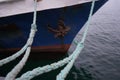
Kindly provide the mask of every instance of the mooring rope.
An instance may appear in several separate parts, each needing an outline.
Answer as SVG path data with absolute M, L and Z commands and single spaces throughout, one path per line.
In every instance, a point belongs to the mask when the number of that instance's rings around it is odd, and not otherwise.
M 28 57 L 30 53 L 30 47 L 28 47 L 24 56 L 20 62 L 9 72 L 5 78 L 5 80 L 15 80 L 15 78 L 17 75 L 21 70 L 25 64 Z
M 31 35 L 28 41 L 29 41 L 30 45 L 28 46 L 25 54 L 21 61 L 8 73 L 5 79 L 6 80 L 14 80 L 17 75 L 21 70 L 25 64 L 29 56 L 31 49 L 31 47 L 33 40 L 36 30 L 32 29 L 31 28 L 32 32 Z M 33 25 L 32 26 L 33 28 Z
M 57 76 L 57 80 L 64 80 L 71 69 L 75 61 L 81 52 L 84 47 L 84 42 L 86 38 L 88 31 L 88 27 L 89 29 L 90 22 L 93 12 L 95 4 L 95 0 L 93 0 L 92 3 L 91 7 L 90 12 L 87 23 L 85 25 L 85 30 L 83 34 L 82 40 L 78 43 L 76 50 L 77 51 L 74 55 L 72 59 L 62 71 L 61 69 L 61 71 Z
M 22 49 L 10 56 L 1 60 L 0 61 L 0 67 L 3 66 L 3 65 L 8 63 L 14 60 L 18 57 L 23 54 L 29 45 L 31 45 L 31 39 L 29 39 L 33 37 L 30 37 L 35 35 L 34 31 L 36 31 L 37 30 L 36 25 L 36 18 L 37 12 L 36 14 L 37 3 L 35 2 L 36 0 L 34 2 L 34 13 L 33 17 L 34 15 L 33 20 L 33 24 L 31 25 L 31 29 L 30 36 L 27 41 L 27 42 Z
M 17 75 L 21 70 L 25 64 L 30 54 L 31 49 L 31 45 L 32 45 L 35 34 L 37 30 L 36 22 L 36 18 L 37 14 L 36 12 L 37 0 L 35 0 L 34 3 L 34 11 L 33 24 L 31 26 L 31 32 L 28 40 L 29 44 L 28 46 L 25 54 L 21 61 L 9 72 L 6 77 L 5 80 L 15 80 L 15 78 Z
M 84 32 L 83 35 L 81 42 L 82 43 L 84 43 L 85 40 L 87 35 L 90 23 L 90 22 L 93 12 L 95 4 L 95 1 L 97 0 L 92 0 L 91 8 L 90 11 L 88 19 L 85 25 L 85 27 L 86 27 Z
M 18 80 L 30 80 L 35 77 L 44 73 L 46 73 L 56 69 L 66 64 L 72 59 L 72 54 L 71 56 L 57 62 L 53 63 L 52 64 L 41 67 L 38 67 L 34 69 L 31 71 L 29 71 L 25 73 L 19 78 L 15 79 Z
M 92 5 L 90 11 L 90 12 L 87 23 L 85 25 L 85 30 L 83 34 L 82 40 L 79 42 L 75 42 L 77 45 L 76 49 L 73 52 L 69 57 L 65 58 L 64 59 L 57 62 L 53 63 L 52 64 L 41 67 L 38 67 L 34 69 L 31 71 L 29 71 L 25 73 L 19 78 L 15 79 L 15 78 L 20 71 L 22 69 L 26 62 L 29 56 L 31 50 L 31 46 L 33 42 L 34 37 L 37 30 L 36 22 L 37 10 L 36 11 L 37 7 L 37 0 L 35 0 L 34 3 L 34 13 L 33 22 L 31 26 L 31 31 L 27 42 L 25 46 L 19 51 L 15 54 L 7 58 L 0 61 L 0 66 L 2 66 L 4 64 L 8 63 L 8 62 L 13 60 L 20 56 L 23 52 L 25 52 L 26 49 L 26 52 L 24 56 L 20 62 L 14 67 L 16 68 L 12 68 L 14 69 L 10 71 L 12 72 L 9 72 L 5 79 L 6 80 L 29 80 L 41 74 L 48 72 L 52 70 L 54 70 L 66 64 L 67 64 L 65 68 L 62 70 L 61 71 L 57 76 L 56 79 L 59 80 L 64 80 L 69 72 L 78 56 L 84 47 L 84 43 L 88 30 L 88 29 L 90 22 L 91 17 L 93 12 L 95 1 L 95 0 L 92 1 Z
M 79 55 L 84 47 L 85 46 L 81 43 L 78 43 L 78 44 L 75 50 L 75 53 L 72 58 L 68 63 L 66 67 L 62 70 L 61 71 L 58 75 L 57 74 L 56 80 L 64 80 L 72 67 L 76 59 Z
M 11 56 L 8 57 L 4 59 L 0 60 L 0 67 L 3 66 L 3 65 L 8 63 L 9 62 L 14 60 L 18 57 L 24 53 L 28 46 L 28 44 L 26 44 L 23 48 Z
M 95 0 L 92 1 L 92 5 L 90 11 L 90 12 L 87 23 L 85 25 L 86 29 L 85 27 L 85 32 L 84 32 L 82 40 L 78 43 L 77 42 L 77 46 L 74 52 L 73 53 L 73 54 L 66 58 L 57 62 L 58 63 L 53 63 L 50 65 L 48 65 L 41 67 L 36 68 L 31 71 L 29 71 L 25 73 L 19 78 L 15 79 L 18 80 L 29 80 L 39 75 L 50 71 L 58 68 L 68 63 L 68 64 L 61 72 L 57 77 L 56 79 L 59 80 L 64 80 L 72 67 L 76 59 L 84 47 L 84 43 L 88 30 L 88 29 L 90 22 L 91 17 L 93 12 L 95 1 Z

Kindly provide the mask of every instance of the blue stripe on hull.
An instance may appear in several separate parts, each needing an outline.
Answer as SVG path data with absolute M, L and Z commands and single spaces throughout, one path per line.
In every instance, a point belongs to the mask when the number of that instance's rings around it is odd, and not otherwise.
M 71 44 L 72 41 L 75 36 L 85 23 L 88 17 L 89 12 L 90 8 L 90 3 L 86 3 L 84 4 L 83 4 L 71 7 L 67 7 L 67 8 L 64 13 L 64 11 L 63 8 L 58 9 L 48 10 L 38 12 L 37 20 L 38 30 L 34 40 L 33 46 L 41 46 L 56 45 L 61 44 L 61 40 L 59 38 L 55 38 L 53 33 L 49 32 L 47 26 L 47 24 L 49 24 L 54 27 L 52 28 L 57 28 L 58 21 L 62 15 L 63 17 L 64 15 L 64 20 L 65 24 L 71 28 L 71 29 L 68 33 L 64 38 L 64 43 L 67 44 Z M 18 15 L 2 18 L 0 20 L 0 25 L 5 24 L 11 23 L 15 23 L 19 28 L 21 32 L 21 35 L 19 35 L 17 36 L 15 32 L 14 34 L 16 37 L 0 37 L 0 46 L 7 48 L 13 48 L 22 47 L 26 42 L 29 35 L 30 30 L 32 21 L 33 13 L 29 13 L 25 14 Z M 96 6 L 94 12 L 103 4 L 106 0 L 101 0 L 96 3 Z

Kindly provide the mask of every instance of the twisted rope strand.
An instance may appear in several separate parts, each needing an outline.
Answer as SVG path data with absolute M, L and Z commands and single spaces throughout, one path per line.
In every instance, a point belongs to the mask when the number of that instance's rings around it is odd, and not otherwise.
M 14 60 L 18 57 L 24 53 L 28 46 L 28 44 L 24 44 L 26 45 L 20 50 L 11 56 L 8 57 L 4 59 L 0 60 L 0 67 L 4 65 L 4 64 L 8 64 L 7 63 Z
M 92 15 L 95 2 L 95 0 L 93 0 L 92 3 L 92 4 L 88 20 L 86 24 L 85 24 L 86 26 L 85 31 L 83 35 L 83 37 L 81 41 L 81 42 L 78 43 L 76 48 L 74 52 L 68 57 L 64 59 L 57 62 L 58 63 L 53 63 L 50 65 L 48 65 L 41 67 L 36 68 L 31 71 L 29 71 L 25 73 L 19 78 L 16 79 L 16 80 L 29 80 L 39 75 L 50 71 L 58 68 L 66 64 L 68 65 L 61 71 L 62 72 L 58 74 L 57 79 L 58 80 L 64 80 L 67 75 L 72 67 L 76 59 L 84 47 L 84 42 L 88 31 L 88 27 L 90 23 L 90 20 Z M 33 23 L 31 27 L 31 30 L 30 35 L 26 44 L 19 52 L 16 53 L 19 53 L 24 52 L 26 49 L 26 52 L 24 56 L 20 62 L 15 67 L 9 74 L 8 72 L 7 78 L 6 76 L 5 80 L 15 80 L 16 75 L 17 77 L 17 75 L 23 67 L 25 64 L 29 56 L 31 50 L 31 46 L 33 42 L 34 37 L 37 30 L 36 21 L 36 14 L 37 16 L 36 10 L 37 6 L 37 2 L 36 1 L 38 0 L 35 0 L 34 5 L 34 12 Z M 11 59 L 10 57 L 11 61 L 14 56 Z
M 41 67 L 38 67 L 34 69 L 31 71 L 29 71 L 25 73 L 19 78 L 15 79 L 18 80 L 29 80 L 35 77 L 44 73 L 49 72 L 58 68 L 68 63 L 72 58 L 74 54 L 70 55 L 69 57 L 65 58 L 64 59 L 57 62 L 53 63 L 52 64 Z
M 20 62 L 8 73 L 5 79 L 6 80 L 15 80 L 15 78 L 20 71 L 23 67 L 25 64 L 30 53 L 30 51 L 31 47 L 28 47 L 24 56 Z
M 79 43 L 76 48 L 74 53 L 72 54 L 74 54 L 72 58 L 68 63 L 66 67 L 62 70 L 61 71 L 58 75 L 57 74 L 56 80 L 64 80 L 72 67 L 76 59 L 79 55 L 80 52 L 81 54 L 81 52 L 84 47 L 85 46 L 81 43 Z
M 61 71 L 57 76 L 57 80 L 64 80 L 71 69 L 75 61 L 81 52 L 84 47 L 84 42 L 86 38 L 88 30 L 90 23 L 90 19 L 91 21 L 93 11 L 95 4 L 95 0 L 93 0 L 92 3 L 91 7 L 90 12 L 87 23 L 86 22 L 86 27 L 82 38 L 81 42 L 79 42 L 76 49 L 77 51 L 70 62 L 68 63 L 66 67 L 62 70 Z
M 15 78 L 17 75 L 21 70 L 25 64 L 29 56 L 31 49 L 31 47 L 33 40 L 36 30 L 31 30 L 30 38 L 28 39 L 29 45 L 29 47 L 28 47 L 24 56 L 20 62 L 8 73 L 5 79 L 6 80 L 15 80 Z
M 31 31 L 28 39 L 26 44 L 25 44 L 23 48 L 14 54 L 4 59 L 0 60 L 0 67 L 4 65 L 4 64 L 8 64 L 7 63 L 12 61 L 16 59 L 18 57 L 24 53 L 27 48 L 31 43 L 31 37 L 32 39 L 35 34 L 34 31 L 38 31 L 36 29 L 36 25 L 32 24 L 31 27 L 32 25 L 31 30 Z M 33 26 L 34 26 L 34 27 L 33 28 Z
M 8 57 L 4 59 L 0 60 L 0 67 L 3 66 L 3 65 L 8 63 L 9 62 L 14 60 L 25 52 L 25 51 L 30 44 L 30 37 L 29 37 L 27 42 L 22 49 L 17 52 L 11 56 Z M 36 12 L 37 4 L 34 0 L 34 14 L 32 27 L 35 23 L 36 25 L 36 17 L 37 13 Z M 33 31 L 31 31 L 30 34 L 31 37 L 33 33 Z M 35 30 L 36 29 L 32 29 L 30 30 Z M 37 27 L 33 27 L 31 28 L 35 28 Z
M 78 43 L 77 47 L 71 56 L 69 56 L 69 57 L 57 62 L 58 63 L 54 63 L 50 65 L 48 65 L 41 67 L 36 68 L 31 71 L 29 71 L 24 74 L 19 78 L 15 79 L 18 80 L 29 80 L 35 77 L 36 76 L 37 76 L 46 72 L 48 72 L 52 70 L 56 69 L 66 64 L 67 62 L 68 64 L 61 72 L 57 77 L 57 80 L 64 80 L 68 73 L 72 67 L 74 62 L 83 48 L 84 46 L 84 44 L 83 44 L 87 34 L 89 22 L 90 22 L 91 17 L 93 10 L 92 10 L 94 6 L 94 2 L 96 1 L 93 0 L 91 9 L 90 13 L 86 27 L 86 29 L 83 35 L 83 37 L 80 43 Z
M 95 5 L 95 1 L 97 0 L 92 0 L 91 8 L 90 11 L 88 19 L 85 25 L 85 27 L 86 27 L 84 32 L 83 35 L 81 42 L 82 43 L 84 43 L 85 40 L 87 35 L 90 23 L 90 21 L 92 17 L 93 12 Z
M 28 58 L 31 50 L 31 46 L 33 42 L 34 37 L 37 30 L 36 21 L 36 14 L 37 16 L 36 12 L 36 8 L 35 10 L 36 6 L 35 6 L 36 4 L 37 6 L 36 2 L 37 4 L 37 0 L 35 0 L 34 3 L 35 4 L 34 6 L 35 7 L 34 10 L 33 24 L 31 26 L 31 31 L 28 41 L 29 45 L 28 46 L 25 54 L 21 61 L 8 73 L 5 79 L 6 80 L 15 80 L 15 78 L 17 75 L 21 70 L 27 61 Z

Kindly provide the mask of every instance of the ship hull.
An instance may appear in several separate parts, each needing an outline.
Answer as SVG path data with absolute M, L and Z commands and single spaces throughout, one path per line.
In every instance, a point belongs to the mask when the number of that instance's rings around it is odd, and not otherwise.
M 78 32 L 83 26 L 86 22 L 88 18 L 89 13 L 91 4 L 90 5 L 90 1 L 89 3 L 80 4 L 80 5 L 71 6 L 63 8 L 53 9 L 41 11 L 38 11 L 37 16 L 37 33 L 36 33 L 32 47 L 32 52 L 35 53 L 42 53 L 57 52 L 66 53 L 70 46 L 74 38 Z M 1 54 L 3 52 L 9 53 L 7 52 L 15 52 L 24 46 L 29 36 L 31 25 L 33 17 L 33 13 L 25 13 L 27 14 L 23 14 L 6 17 L 0 18 L 0 39 L 0 50 Z M 55 37 L 56 33 L 49 30 L 48 26 L 49 24 L 51 28 L 55 30 L 59 30 L 59 20 L 61 20 L 63 21 L 65 26 L 69 27 L 69 30 L 64 36 L 60 37 L 59 36 Z M 96 3 L 96 7 L 95 5 L 94 13 L 101 7 L 106 0 L 101 0 L 97 2 Z

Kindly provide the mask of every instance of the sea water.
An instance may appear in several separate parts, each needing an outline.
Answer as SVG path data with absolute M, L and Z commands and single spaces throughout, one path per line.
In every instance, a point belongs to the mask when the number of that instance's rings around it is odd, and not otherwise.
M 92 18 L 91 25 L 90 23 L 88 34 L 85 42 L 85 46 L 83 50 L 76 61 L 74 65 L 75 71 L 74 70 L 70 72 L 72 76 L 73 78 L 74 76 L 74 80 L 120 80 L 120 0 L 107 0 L 109 1 L 105 3 L 95 14 Z M 85 27 L 83 27 L 83 28 L 78 34 L 75 39 L 76 41 L 80 41 L 82 35 Z M 69 51 L 71 54 L 77 45 L 73 44 L 72 45 Z
M 108 0 L 108 2 L 101 7 L 94 15 L 91 22 L 86 40 L 85 41 L 85 46 L 83 50 L 79 56 L 70 72 L 67 77 L 66 80 L 120 80 L 120 0 Z M 19 76 L 23 73 L 27 71 L 27 70 L 31 70 L 36 67 L 40 66 L 40 64 L 42 64 L 41 66 L 49 63 L 55 62 L 53 61 L 33 61 L 33 62 L 29 60 L 26 65 L 26 66 L 22 71 Z M 34 80 L 55 80 L 55 76 L 58 74 L 63 67 L 49 73 L 44 74 L 33 79 Z M 13 66 L 10 65 L 14 65 L 18 63 L 18 61 L 17 60 L 10 63 L 5 66 L 3 66 L 5 70 L 4 70 L 0 70 L 1 71 L 3 75 L 0 76 L 5 76 L 10 70 Z M 83 27 L 83 28 L 78 34 L 75 39 L 76 41 L 80 41 L 85 27 Z M 69 51 L 70 55 L 72 53 L 76 46 L 73 42 Z M 3 73 L 2 71 L 3 71 L 5 72 Z

